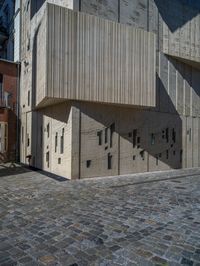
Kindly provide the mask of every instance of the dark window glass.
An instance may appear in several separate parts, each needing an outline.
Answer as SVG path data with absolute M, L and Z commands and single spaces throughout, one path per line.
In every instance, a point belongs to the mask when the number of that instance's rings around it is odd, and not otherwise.
M 151 136 L 151 145 L 154 145 L 155 143 L 155 134 L 152 133 Z
M 98 131 L 97 133 L 99 144 L 100 145 L 102 145 L 102 131 Z
M 58 138 L 58 133 L 56 131 L 55 140 L 55 152 L 57 152 Z
M 28 106 L 30 106 L 30 91 L 28 91 Z
M 91 165 L 91 160 L 87 160 L 86 162 L 86 166 L 88 169 Z
M 112 156 L 109 152 L 108 154 L 108 168 L 109 170 L 112 169 Z
M 133 131 L 133 148 L 135 148 L 136 144 L 137 134 L 137 130 L 135 128 Z
M 47 136 L 49 139 L 49 132 L 50 134 L 49 129 L 50 131 L 49 123 L 47 125 Z
M 113 124 L 115 123 L 111 124 L 110 129 L 110 147 L 114 146 L 113 145 L 113 134 L 115 130 L 115 124 Z
M 165 132 L 166 134 L 166 141 L 168 144 L 169 140 L 169 129 L 167 127 Z
M 108 128 L 105 128 L 105 143 L 109 142 L 108 141 Z
M 60 153 L 63 154 L 64 152 L 64 129 L 62 129 L 62 135 L 60 141 Z
M 47 152 L 46 155 L 46 159 L 47 167 L 49 167 L 49 152 Z

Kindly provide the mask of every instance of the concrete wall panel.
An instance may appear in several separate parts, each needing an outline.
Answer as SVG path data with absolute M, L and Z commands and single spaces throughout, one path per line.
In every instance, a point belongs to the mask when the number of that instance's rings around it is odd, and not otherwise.
M 134 105 L 151 106 L 155 106 L 155 35 L 138 29 L 88 15 L 82 13 L 78 13 L 52 5 L 48 5 L 48 39 L 47 43 L 48 47 L 47 62 L 48 67 L 47 76 L 47 97 L 72 99 L 99 102 L 103 102 Z

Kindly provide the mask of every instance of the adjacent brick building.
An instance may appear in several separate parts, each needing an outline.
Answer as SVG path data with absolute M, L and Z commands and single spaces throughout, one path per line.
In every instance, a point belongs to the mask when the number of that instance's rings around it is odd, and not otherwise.
M 16 159 L 17 137 L 17 93 L 18 81 L 19 65 L 9 61 L 0 60 L 0 161 L 12 161 Z

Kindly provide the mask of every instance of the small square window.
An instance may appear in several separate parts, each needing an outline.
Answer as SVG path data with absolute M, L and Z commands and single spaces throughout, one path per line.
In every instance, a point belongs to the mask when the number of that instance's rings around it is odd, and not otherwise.
M 91 160 L 87 160 L 86 163 L 86 167 L 89 168 L 90 168 L 91 164 Z

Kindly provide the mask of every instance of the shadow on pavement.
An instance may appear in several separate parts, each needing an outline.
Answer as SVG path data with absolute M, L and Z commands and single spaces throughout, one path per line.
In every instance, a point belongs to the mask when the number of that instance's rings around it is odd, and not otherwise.
M 23 174 L 24 173 L 31 172 L 31 170 L 20 166 L 13 163 L 8 163 L 6 164 L 0 164 L 0 177 L 10 176 L 15 175 Z
M 69 179 L 44 171 L 41 170 L 36 168 L 25 165 L 20 165 L 13 163 L 8 163 L 6 164 L 0 164 L 0 177 L 4 177 L 9 176 L 22 174 L 32 172 L 37 172 L 42 175 L 46 176 L 60 182 L 68 181 Z

